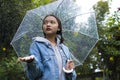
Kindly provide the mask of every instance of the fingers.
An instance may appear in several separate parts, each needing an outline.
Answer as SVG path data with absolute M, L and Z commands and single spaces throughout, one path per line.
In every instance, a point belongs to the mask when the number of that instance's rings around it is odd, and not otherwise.
M 69 62 L 69 69 L 71 69 L 75 68 L 74 63 L 73 61 L 69 61 L 68 64 Z
M 67 61 L 66 65 L 66 69 L 69 70 L 75 68 L 74 62 L 72 60 L 68 60 L 70 61 Z
M 17 60 L 18 64 L 20 62 L 20 58 L 21 58 L 20 56 Z
M 18 62 L 22 61 L 25 62 L 29 62 L 33 60 L 34 58 L 34 56 L 29 56 L 25 57 L 20 57 L 18 58 Z

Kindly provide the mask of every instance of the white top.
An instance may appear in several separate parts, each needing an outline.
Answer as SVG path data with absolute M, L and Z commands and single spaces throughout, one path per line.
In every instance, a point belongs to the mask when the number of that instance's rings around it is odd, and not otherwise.
M 59 80 L 65 80 L 65 76 L 62 66 L 62 58 L 57 46 L 53 46 L 53 49 L 55 53 L 58 63 L 59 69 Z

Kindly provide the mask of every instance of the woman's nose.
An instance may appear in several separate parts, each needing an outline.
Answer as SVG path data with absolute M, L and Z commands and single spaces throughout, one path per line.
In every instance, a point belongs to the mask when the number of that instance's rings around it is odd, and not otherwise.
M 47 22 L 47 26 L 50 26 L 52 24 L 48 23 Z

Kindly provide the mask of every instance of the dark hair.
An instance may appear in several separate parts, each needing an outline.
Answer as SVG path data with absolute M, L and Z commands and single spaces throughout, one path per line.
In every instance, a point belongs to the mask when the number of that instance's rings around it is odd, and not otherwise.
M 62 26 L 61 22 L 59 18 L 52 14 L 50 14 L 44 17 L 46 18 L 43 19 L 43 23 L 42 26 L 43 28 L 44 21 L 48 16 L 52 16 L 55 17 L 58 23 L 58 26 L 60 30 L 56 32 L 58 33 L 55 34 L 60 35 L 60 43 L 63 43 L 64 39 L 62 35 Z M 44 32 L 44 36 L 47 36 L 45 34 Z

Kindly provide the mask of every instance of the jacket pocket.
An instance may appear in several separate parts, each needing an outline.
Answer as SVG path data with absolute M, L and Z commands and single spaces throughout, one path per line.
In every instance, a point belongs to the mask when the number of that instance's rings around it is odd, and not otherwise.
M 49 57 L 47 58 L 46 58 L 42 61 L 43 63 L 44 64 L 51 60 L 51 58 Z

